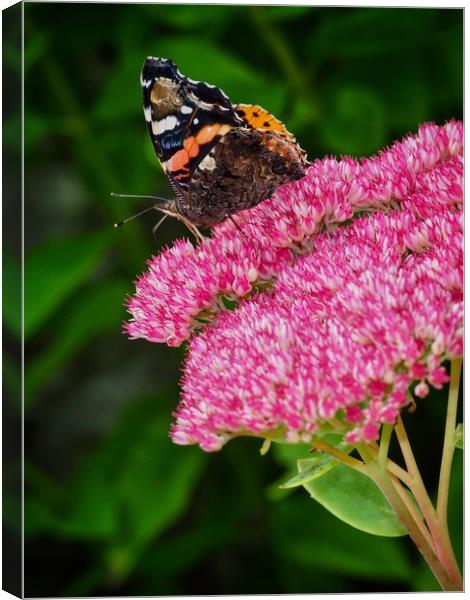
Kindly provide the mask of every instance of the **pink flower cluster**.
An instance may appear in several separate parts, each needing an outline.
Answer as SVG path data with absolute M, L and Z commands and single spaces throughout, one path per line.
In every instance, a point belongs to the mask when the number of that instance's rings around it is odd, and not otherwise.
M 439 387 L 448 379 L 441 360 L 462 354 L 463 299 L 462 294 L 462 215 L 457 212 L 441 211 L 424 220 L 407 210 L 385 215 L 380 213 L 360 218 L 349 226 L 317 235 L 314 251 L 282 270 L 275 290 L 244 302 L 236 311 L 223 313 L 214 325 L 192 340 L 184 372 L 182 401 L 177 411 L 171 438 L 178 444 L 198 443 L 205 451 L 218 450 L 229 438 L 245 434 L 274 438 L 279 436 L 291 442 L 310 441 L 321 425 L 334 417 L 341 420 L 345 439 L 351 443 L 376 440 L 381 423 L 394 423 L 401 408 L 409 403 L 408 388 L 417 380 L 416 395 L 426 396 L 429 384 Z
M 409 389 L 418 397 L 426 397 L 430 386 L 439 387 L 448 380 L 442 361 L 462 354 L 463 292 L 463 128 L 460 122 L 451 121 L 440 127 L 431 123 L 370 159 L 315 160 L 302 180 L 280 187 L 272 197 L 251 210 L 235 215 L 238 227 L 228 220 L 215 228 L 210 237 L 197 247 L 183 239 L 148 262 L 148 269 L 136 282 L 136 294 L 127 302 L 132 318 L 124 327 L 129 336 L 176 346 L 191 338 L 182 383 L 182 400 L 176 412 L 171 438 L 178 444 L 198 443 L 206 451 L 218 450 L 231 437 L 249 435 L 307 442 L 333 420 L 349 443 L 376 440 L 382 423 L 394 423 L 401 409 L 410 402 Z M 226 309 L 226 300 L 235 301 L 235 310 Z
M 303 180 L 280 187 L 272 198 L 247 211 L 237 214 L 235 218 L 242 232 L 229 220 L 214 228 L 212 236 L 195 248 L 189 241 L 180 241 L 148 262 L 148 269 L 136 282 L 136 293 L 127 301 L 131 319 L 124 328 L 131 338 L 142 338 L 155 342 L 165 342 L 173 346 L 179 345 L 217 316 L 224 307 L 224 298 L 237 301 L 250 296 L 256 290 L 270 285 L 284 268 L 295 261 L 297 256 L 310 250 L 318 233 L 336 227 L 363 211 L 382 211 L 400 208 L 412 211 L 424 218 L 436 210 L 461 204 L 463 195 L 462 181 L 463 128 L 461 122 L 451 121 L 442 126 L 423 124 L 416 135 L 409 136 L 373 157 L 365 160 L 327 158 L 313 162 Z

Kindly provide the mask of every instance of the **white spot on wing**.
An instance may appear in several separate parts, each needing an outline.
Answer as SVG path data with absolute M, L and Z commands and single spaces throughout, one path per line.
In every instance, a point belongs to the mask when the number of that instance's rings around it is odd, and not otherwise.
M 144 108 L 144 113 L 145 119 L 147 122 L 151 122 L 151 107 L 149 106 L 145 107 Z
M 152 80 L 146 80 L 141 76 L 140 82 L 142 87 L 147 88 L 151 86 L 152 82 Z
M 215 169 L 217 165 L 215 159 L 209 154 L 202 160 L 199 166 L 200 169 L 211 171 Z
M 171 116 L 166 117 L 167 124 L 166 125 L 166 130 L 171 130 L 178 124 L 178 120 L 175 116 L 171 115 Z
M 186 114 L 190 114 L 193 110 L 193 108 L 189 106 L 183 105 L 181 108 L 181 113 Z
M 198 118 L 194 118 L 193 122 L 196 126 L 199 122 L 199 119 Z
M 165 124 L 166 119 L 162 119 L 156 123 L 156 126 L 157 134 L 159 134 L 163 133 L 166 129 L 166 122 Z
M 174 115 L 170 115 L 161 120 L 156 122 L 156 131 L 154 131 L 157 135 L 173 129 L 178 123 L 178 119 Z

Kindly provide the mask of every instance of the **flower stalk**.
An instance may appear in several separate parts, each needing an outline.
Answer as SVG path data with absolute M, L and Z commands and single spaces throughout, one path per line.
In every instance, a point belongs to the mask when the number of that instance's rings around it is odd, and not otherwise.
M 446 463 L 445 478 L 445 485 L 440 478 L 441 503 L 444 493 L 446 500 L 446 512 L 439 515 L 439 500 L 436 511 L 430 499 L 423 482 L 401 419 L 399 419 L 395 428 L 398 440 L 407 465 L 408 472 L 411 477 L 410 488 L 423 515 L 432 537 L 435 552 L 450 578 L 454 583 L 455 587 L 450 589 L 461 590 L 463 585 L 459 568 L 453 550 L 448 529 L 447 518 L 447 501 L 450 478 L 450 470 L 449 459 L 444 454 L 451 451 L 446 446 L 450 445 L 448 441 L 449 437 L 448 431 L 451 427 L 446 423 L 443 457 L 442 461 Z M 454 380 L 449 389 L 449 404 L 455 405 L 455 399 L 458 395 L 458 375 L 460 371 L 454 367 Z M 453 432 L 455 429 L 455 406 L 446 412 L 454 424 Z
M 351 468 L 352 468 L 363 474 L 367 475 L 367 468 L 365 464 L 361 461 L 350 456 L 344 452 L 341 451 L 320 440 L 314 440 L 313 445 L 315 449 L 324 452 L 329 455 L 335 458 L 340 462 Z
M 416 514 L 412 514 L 394 485 L 386 469 L 377 462 L 368 451 L 366 445 L 362 443 L 359 451 L 364 461 L 368 468 L 368 475 L 375 482 L 386 498 L 400 521 L 407 530 L 409 535 L 431 569 L 443 590 L 448 591 L 459 591 L 463 589 L 462 579 L 452 569 L 449 573 L 448 565 L 444 565 L 434 546 L 430 542 L 430 537 L 424 534 L 416 519 Z M 433 539 L 434 545 L 436 540 Z
M 455 440 L 454 436 L 456 427 L 456 418 L 458 402 L 459 385 L 462 362 L 462 358 L 455 358 L 451 363 L 451 375 L 447 411 L 442 459 L 439 480 L 437 506 L 437 519 L 441 522 L 447 521 L 447 508 L 450 478 L 453 458 L 455 447 Z
M 395 426 L 383 425 L 380 446 L 373 442 L 368 444 L 361 442 L 355 446 L 362 459 L 358 460 L 320 440 L 312 441 L 315 448 L 332 456 L 342 463 L 356 470 L 372 479 L 382 492 L 411 538 L 429 566 L 444 591 L 463 591 L 463 581 L 455 556 L 449 534 L 447 520 L 447 507 L 452 461 L 455 445 L 454 435 L 456 424 L 459 384 L 462 361 L 460 357 L 452 360 L 446 423 L 437 504 L 435 509 L 424 484 L 401 417 L 399 417 Z M 393 431 L 396 435 L 406 466 L 406 471 L 387 457 Z
M 401 418 L 398 419 L 394 429 L 407 467 L 406 478 L 401 478 L 412 493 L 415 501 L 424 518 L 424 523 L 407 496 L 406 490 L 387 466 L 386 454 L 389 447 L 391 428 L 384 428 L 379 453 L 371 452 L 371 447 L 361 443 L 359 450 L 367 469 L 366 474 L 373 479 L 387 499 L 435 575 L 444 590 L 459 591 L 463 589 L 463 583 L 459 567 L 456 560 L 449 534 L 447 519 L 447 506 L 452 462 L 455 446 L 454 438 L 462 358 L 456 358 L 451 363 L 451 375 L 440 477 L 436 510 L 426 490 Z

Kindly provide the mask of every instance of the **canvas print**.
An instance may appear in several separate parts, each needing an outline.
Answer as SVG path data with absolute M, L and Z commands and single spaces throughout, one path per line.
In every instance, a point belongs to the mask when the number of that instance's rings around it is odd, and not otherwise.
M 462 419 L 463 295 L 463 9 L 240 5 L 126 4 L 24 2 L 4 11 L 4 219 L 3 223 L 4 427 L 9 434 L 4 455 L 4 532 L 11 551 L 4 558 L 4 587 L 13 594 L 30 597 L 163 596 L 463 591 L 463 430 Z

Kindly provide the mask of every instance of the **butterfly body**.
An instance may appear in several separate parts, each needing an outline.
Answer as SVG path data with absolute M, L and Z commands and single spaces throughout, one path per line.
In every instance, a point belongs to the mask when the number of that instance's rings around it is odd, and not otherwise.
M 220 89 L 207 83 L 194 81 L 182 75 L 171 60 L 148 58 L 144 64 L 141 77 L 145 118 L 156 153 L 175 193 L 175 199 L 169 202 L 166 208 L 176 216 L 180 215 L 196 226 L 210 227 L 222 221 L 228 216 L 254 206 L 271 195 L 278 186 L 303 176 L 308 164 L 305 154 L 285 126 L 261 107 L 241 104 L 234 105 Z

